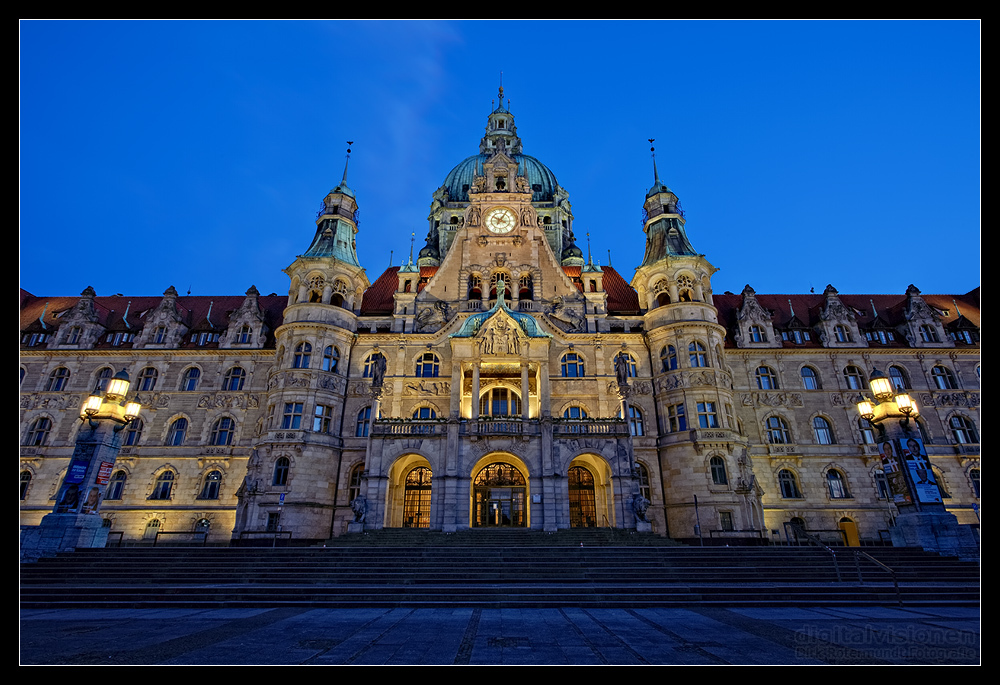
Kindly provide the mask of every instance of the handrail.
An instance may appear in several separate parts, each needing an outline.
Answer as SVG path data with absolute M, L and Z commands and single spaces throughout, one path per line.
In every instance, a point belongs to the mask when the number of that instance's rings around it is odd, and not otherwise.
M 886 565 L 865 552 L 860 550 L 853 550 L 856 568 L 858 575 L 859 583 L 864 583 L 861 570 L 859 557 L 863 556 L 870 561 L 874 563 L 890 574 L 896 591 L 899 606 L 903 606 L 903 602 L 898 580 L 895 571 Z
M 786 522 L 785 527 L 791 527 L 797 539 L 801 536 L 811 543 L 829 552 L 833 558 L 834 566 L 837 577 L 837 582 L 843 582 L 840 571 L 836 553 L 833 549 L 821 542 L 815 537 L 808 533 L 804 527 L 795 523 L 790 522 Z

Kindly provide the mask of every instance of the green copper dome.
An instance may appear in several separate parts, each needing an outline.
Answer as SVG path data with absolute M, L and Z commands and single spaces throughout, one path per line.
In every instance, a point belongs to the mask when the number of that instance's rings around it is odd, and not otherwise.
M 518 175 L 526 175 L 533 192 L 532 202 L 552 201 L 557 187 L 557 181 L 552 171 L 537 159 L 525 154 L 516 153 L 509 155 L 519 164 Z M 492 154 L 483 153 L 468 157 L 453 168 L 447 175 L 443 185 L 447 192 L 451 202 L 469 202 L 468 191 L 472 184 L 477 168 L 481 171 L 483 163 L 489 160 Z

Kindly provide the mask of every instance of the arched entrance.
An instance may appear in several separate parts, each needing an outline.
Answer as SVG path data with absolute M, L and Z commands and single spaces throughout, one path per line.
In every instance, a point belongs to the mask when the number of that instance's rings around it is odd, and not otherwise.
M 522 473 L 513 465 L 503 462 L 496 462 L 487 465 L 477 474 L 473 482 L 473 504 L 472 527 L 527 527 L 527 483 Z
M 569 489 L 570 527 L 594 527 L 598 526 L 594 476 L 589 470 L 581 466 L 572 466 L 568 472 Z
M 403 528 L 428 528 L 430 524 L 431 486 L 432 471 L 428 467 L 419 466 L 409 471 L 406 477 L 404 487 L 403 518 Z

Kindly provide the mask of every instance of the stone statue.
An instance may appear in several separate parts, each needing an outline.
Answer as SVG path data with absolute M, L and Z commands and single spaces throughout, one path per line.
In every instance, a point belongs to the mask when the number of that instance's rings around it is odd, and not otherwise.
M 616 375 L 616 379 L 619 386 L 628 386 L 628 357 L 622 352 L 615 356 L 614 366 Z
M 365 520 L 367 509 L 367 503 L 366 498 L 362 495 L 357 496 L 350 504 L 354 517 L 354 523 L 363 523 Z
M 378 352 L 373 358 L 372 383 L 372 387 L 379 387 L 383 385 L 384 378 L 387 365 L 385 356 Z
M 651 502 L 640 494 L 637 494 L 633 496 L 632 504 L 633 510 L 637 520 L 644 522 L 649 522 L 646 516 L 646 512 Z

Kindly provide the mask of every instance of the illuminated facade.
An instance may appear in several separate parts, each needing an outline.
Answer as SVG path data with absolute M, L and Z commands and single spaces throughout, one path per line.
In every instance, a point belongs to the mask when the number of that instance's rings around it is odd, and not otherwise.
M 357 201 L 345 179 L 325 197 L 309 247 L 287 267 L 289 294 L 185 298 L 171 287 L 160 297 L 97 296 L 90 287 L 78 297 L 37 297 L 21 291 L 21 523 L 33 526 L 51 509 L 79 429 L 78 408 L 91 390 L 125 367 L 144 412 L 127 430 L 100 509 L 109 526 L 127 539 L 204 530 L 215 542 L 278 530 L 299 540 L 322 540 L 362 528 L 421 527 L 446 531 L 501 526 L 551 530 L 580 526 L 631 528 L 691 539 L 698 521 L 706 538 L 784 536 L 783 523 L 796 520 L 818 533 L 843 529 L 849 538 L 877 539 L 894 511 L 889 483 L 882 473 L 876 433 L 854 408 L 875 367 L 911 393 L 918 403 L 921 441 L 947 506 L 964 523 L 977 523 L 973 507 L 979 500 L 979 290 L 963 295 L 922 295 L 914 286 L 901 295 L 794 294 L 713 293 L 715 268 L 695 248 L 677 197 L 657 176 L 645 199 L 645 257 L 628 283 L 614 268 L 592 264 L 575 244 L 569 196 L 546 165 L 524 153 L 510 112 L 500 106 L 491 113 L 478 152 L 457 165 L 433 194 L 426 245 L 406 266 L 390 268 L 370 283 L 355 254 Z

